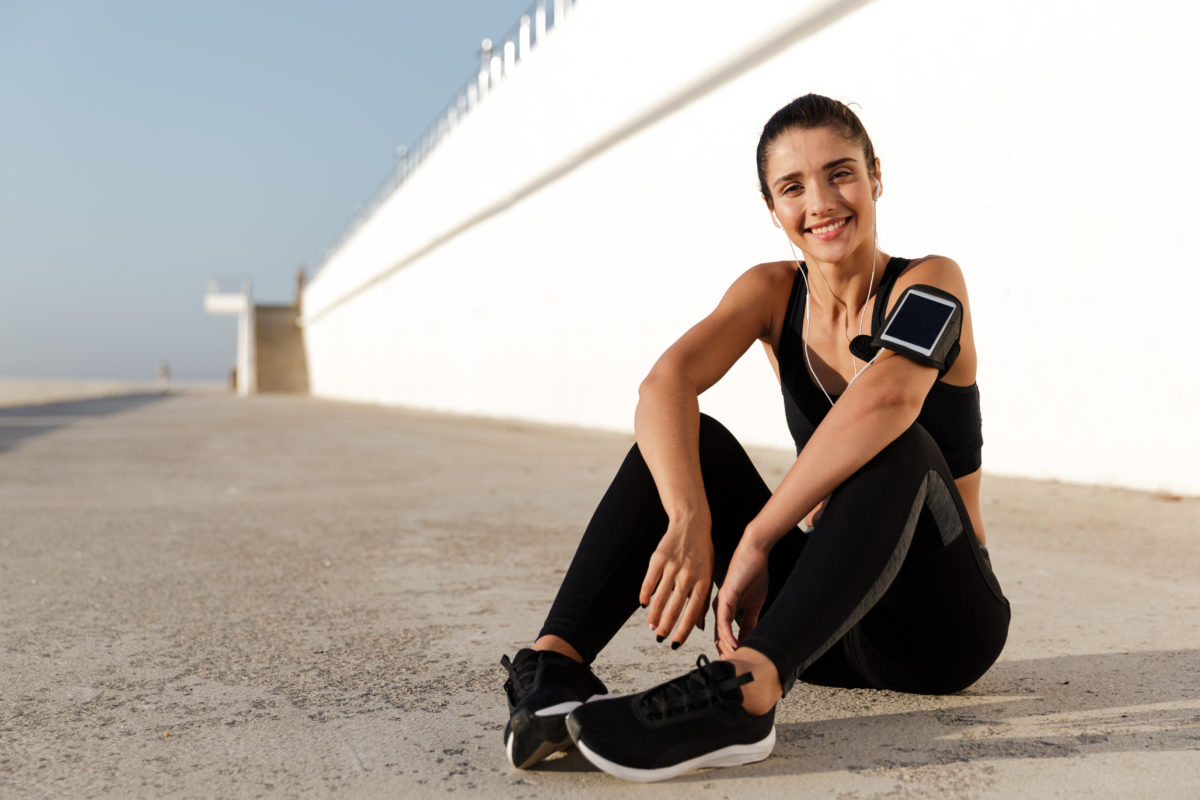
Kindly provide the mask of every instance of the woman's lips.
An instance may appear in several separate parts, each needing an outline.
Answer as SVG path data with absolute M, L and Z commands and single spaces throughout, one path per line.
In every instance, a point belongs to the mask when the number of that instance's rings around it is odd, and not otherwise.
M 837 237 L 845 227 L 851 217 L 846 217 L 807 229 L 808 234 L 819 240 L 826 241 Z

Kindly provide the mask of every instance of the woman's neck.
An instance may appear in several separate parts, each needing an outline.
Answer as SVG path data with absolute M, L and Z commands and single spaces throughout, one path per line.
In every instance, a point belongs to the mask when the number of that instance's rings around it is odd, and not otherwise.
M 887 254 L 873 246 L 856 251 L 849 259 L 841 262 L 825 262 L 805 254 L 805 259 L 809 274 L 809 291 L 816 305 L 827 309 L 836 316 L 839 310 L 857 317 L 874 294 L 889 259 Z

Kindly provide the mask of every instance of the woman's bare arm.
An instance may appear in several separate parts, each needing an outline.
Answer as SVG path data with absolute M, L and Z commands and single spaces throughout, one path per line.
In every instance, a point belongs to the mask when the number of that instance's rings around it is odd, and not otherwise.
M 851 383 L 821 422 L 766 505 L 749 524 L 734 555 L 718 600 L 718 632 L 723 646 L 731 649 L 737 645 L 731 625 L 744 592 L 752 583 L 774 544 L 804 518 L 818 503 L 914 423 L 937 376 L 937 370 L 886 350 Z M 930 284 L 965 299 L 965 284 L 958 266 L 948 259 L 929 259 L 900 277 L 892 294 L 893 304 L 907 287 L 915 283 Z M 969 343 L 970 354 L 974 360 L 974 343 Z
M 769 548 L 837 487 L 914 423 L 937 376 L 937 371 L 884 349 L 874 363 L 853 381 L 822 421 L 767 505 L 747 529 L 752 538 Z M 966 286 L 959 266 L 950 259 L 935 257 L 918 263 L 898 279 L 889 299 L 893 307 L 907 287 L 920 283 L 938 287 L 963 300 L 964 319 L 960 370 L 969 363 L 973 378 L 975 351 L 970 335 L 969 309 L 966 305 Z
M 772 265 L 760 265 L 743 274 L 729 289 L 715 310 L 678 340 L 659 359 L 641 385 L 634 428 L 639 447 L 653 477 L 669 520 L 668 528 L 651 559 L 638 599 L 649 608 L 649 623 L 664 638 L 675 628 L 674 642 L 684 642 L 692 628 L 702 622 L 711 585 L 712 569 L 711 517 L 704 491 L 699 459 L 699 395 L 719 380 L 756 340 L 769 337 L 781 296 L 786 305 L 786 289 L 781 293 L 781 283 L 788 280 L 788 272 Z

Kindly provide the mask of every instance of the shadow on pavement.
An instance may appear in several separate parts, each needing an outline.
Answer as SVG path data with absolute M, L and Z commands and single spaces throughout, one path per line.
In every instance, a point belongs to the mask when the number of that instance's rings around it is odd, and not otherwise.
M 0 453 L 14 448 L 26 440 L 67 427 L 80 419 L 105 416 L 135 409 L 170 398 L 170 394 L 148 392 L 135 394 L 0 408 Z
M 960 698 L 987 697 L 989 702 L 969 703 L 954 707 L 816 721 L 778 724 L 775 751 L 767 761 L 730 770 L 704 770 L 676 778 L 681 783 L 826 772 L 888 770 L 989 760 L 1070 757 L 1119 752 L 1193 750 L 1200 746 L 1200 650 L 1174 650 L 1065 656 L 998 663 L 979 683 L 960 694 Z M 564 773 L 596 771 L 577 751 L 540 764 L 534 771 Z M 804 702 L 803 684 L 797 684 L 790 702 Z M 1173 679 L 1152 684 L 1149 676 L 1169 674 Z

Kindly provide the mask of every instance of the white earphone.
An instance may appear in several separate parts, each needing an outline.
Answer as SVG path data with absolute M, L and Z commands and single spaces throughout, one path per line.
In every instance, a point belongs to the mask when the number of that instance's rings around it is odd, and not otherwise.
M 810 303 L 806 300 L 804 314 L 804 357 L 810 376 L 832 406 L 834 402 L 817 376 L 810 359 L 809 332 L 811 322 Z M 878 252 L 878 238 L 876 229 L 871 271 L 867 289 L 867 293 L 859 319 L 858 332 L 861 336 L 866 310 L 866 304 L 870 297 L 876 271 L 876 259 Z M 805 285 L 806 294 L 811 298 L 811 288 L 808 284 L 807 275 L 800 262 L 791 238 L 785 232 L 797 269 Z M 847 389 L 883 352 L 882 348 L 869 361 L 865 362 L 861 369 L 857 367 L 857 362 L 852 356 L 852 367 L 855 373 L 847 384 Z M 881 190 L 878 179 L 873 179 L 873 202 L 878 200 Z M 776 226 L 783 229 L 773 208 L 770 214 Z

